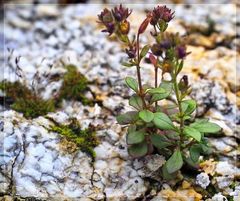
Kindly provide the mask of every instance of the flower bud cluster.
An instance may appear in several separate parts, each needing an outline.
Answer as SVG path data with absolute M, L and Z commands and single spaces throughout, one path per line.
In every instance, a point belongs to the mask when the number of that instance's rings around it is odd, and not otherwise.
M 106 8 L 98 15 L 99 23 L 100 23 L 105 26 L 105 29 L 101 31 L 109 33 L 109 35 L 113 35 L 111 34 L 115 33 L 118 35 L 120 34 L 127 35 L 129 32 L 130 28 L 130 24 L 127 20 L 128 16 L 130 15 L 132 11 L 127 8 L 125 8 L 121 5 L 118 7 L 114 7 L 111 11 Z
M 165 32 L 161 33 L 159 33 L 156 37 L 156 43 L 155 43 L 151 46 L 151 50 L 154 55 L 157 56 L 161 56 L 165 55 L 165 58 L 168 59 L 173 59 L 173 57 L 177 58 L 178 59 L 183 59 L 189 54 L 186 50 L 186 46 L 181 39 L 179 35 L 180 34 L 176 34 Z

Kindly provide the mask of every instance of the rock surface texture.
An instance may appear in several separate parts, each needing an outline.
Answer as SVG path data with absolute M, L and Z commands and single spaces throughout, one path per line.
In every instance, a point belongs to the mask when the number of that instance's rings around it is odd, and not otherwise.
M 235 95 L 240 95 L 240 77 L 235 76 L 240 67 L 236 60 L 240 58 L 236 30 L 236 6 L 232 4 L 221 5 L 217 8 L 211 5 L 172 5 L 176 17 L 169 30 L 183 34 L 189 34 L 191 38 L 188 48 L 192 52 L 187 61 L 183 73 L 188 73 L 193 90 L 192 95 L 197 101 L 199 105 L 196 116 L 203 116 L 222 126 L 223 130 L 220 136 L 209 136 L 209 140 L 212 145 L 214 154 L 206 161 L 200 164 L 201 169 L 190 184 L 190 180 L 186 181 L 189 176 L 181 175 L 179 181 L 170 184 L 160 179 L 158 171 L 166 159 L 162 155 L 156 155 L 148 156 L 143 159 L 133 159 L 128 155 L 125 137 L 126 130 L 116 123 L 115 116 L 125 111 L 130 110 L 127 99 L 131 92 L 125 87 L 123 78 L 127 75 L 134 75 L 135 70 L 121 66 L 126 56 L 121 50 L 121 46 L 116 42 L 110 42 L 100 30 L 96 22 L 96 14 L 101 11 L 103 5 L 95 4 L 60 6 L 56 5 L 5 5 L 5 20 L 1 24 L 2 28 L 0 35 L 4 40 L 0 57 L 2 78 L 11 81 L 19 79 L 16 73 L 16 58 L 20 58 L 18 64 L 24 74 L 20 79 L 30 87 L 33 83 L 36 72 L 42 77 L 46 74 L 61 76 L 65 72 L 64 65 L 72 64 L 76 66 L 78 71 L 85 75 L 90 82 L 89 88 L 93 91 L 98 101 L 91 106 L 85 105 L 78 101 L 63 101 L 62 107 L 55 112 L 33 119 L 26 119 L 22 114 L 1 105 L 0 120 L 0 196 L 0 200 L 24 200 L 28 198 L 39 200 L 111 200 L 115 201 L 130 200 L 154 200 L 158 201 L 177 200 L 195 201 L 206 200 L 212 201 L 228 199 L 239 201 L 240 193 L 239 144 L 240 137 L 239 98 Z M 97 128 L 96 134 L 100 142 L 94 149 L 97 157 L 93 161 L 87 154 L 77 149 L 69 150 L 71 146 L 57 133 L 49 131 L 53 123 L 50 119 L 62 124 L 67 124 L 71 118 L 76 118 L 84 129 L 91 125 Z M 56 95 L 63 81 L 59 79 L 50 83 L 40 82 L 37 87 L 43 88 L 39 93 L 45 100 Z M 198 37 L 190 25 L 208 28 L 207 15 L 216 23 L 214 32 L 207 36 Z M 133 24 L 135 28 L 144 18 L 144 9 L 151 9 L 153 5 L 133 4 L 135 20 Z M 149 69 L 149 64 L 145 63 L 143 73 L 145 83 L 152 82 L 153 69 Z M 173 189 L 173 185 L 178 185 L 178 189 Z M 141 40 L 149 40 L 144 36 Z M 85 95 L 91 97 L 91 93 Z

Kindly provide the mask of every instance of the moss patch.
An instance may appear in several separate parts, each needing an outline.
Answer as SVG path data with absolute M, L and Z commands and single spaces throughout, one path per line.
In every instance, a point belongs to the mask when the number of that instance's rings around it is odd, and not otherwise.
M 92 101 L 86 98 L 83 94 L 88 90 L 89 90 L 88 85 L 88 81 L 85 76 L 78 72 L 76 66 L 72 65 L 68 65 L 64 67 L 68 70 L 67 71 L 63 77 L 63 82 L 59 92 L 59 103 L 60 103 L 62 99 L 71 100 L 81 101 L 84 105 L 88 105 L 92 103 Z
M 12 109 L 22 113 L 27 118 L 35 118 L 42 115 L 46 115 L 49 112 L 53 112 L 55 109 L 54 101 L 52 100 L 45 100 L 41 98 L 41 97 L 34 93 L 28 88 L 19 82 L 17 81 L 12 83 L 7 81 L 2 81 L 0 84 L 0 89 L 4 92 L 6 93 L 6 98 L 9 102 Z
M 50 131 L 59 133 L 63 138 L 65 141 L 65 139 L 69 140 L 77 145 L 78 148 L 82 151 L 88 154 L 94 160 L 96 156 L 96 154 L 94 151 L 94 147 L 96 147 L 99 143 L 99 142 L 96 136 L 96 133 L 93 128 L 81 129 L 81 127 L 77 120 L 78 119 L 72 118 L 74 119 L 70 119 L 70 123 L 67 125 L 59 124 L 53 120 L 51 119 L 55 124 L 54 126 L 51 126 Z
M 17 111 L 22 113 L 27 118 L 35 118 L 39 116 L 45 115 L 49 112 L 54 112 L 56 107 L 60 107 L 63 99 L 70 100 L 80 101 L 84 105 L 93 105 L 93 101 L 85 97 L 84 93 L 89 90 L 88 83 L 89 83 L 85 76 L 78 72 L 76 66 L 72 65 L 66 65 L 67 72 L 63 76 L 63 82 L 61 87 L 59 91 L 59 95 L 54 99 L 45 100 L 38 94 L 34 92 L 26 86 L 22 84 L 22 83 L 18 81 L 14 82 L 4 81 L 0 82 L 0 90 L 6 93 L 5 101 L 11 108 Z

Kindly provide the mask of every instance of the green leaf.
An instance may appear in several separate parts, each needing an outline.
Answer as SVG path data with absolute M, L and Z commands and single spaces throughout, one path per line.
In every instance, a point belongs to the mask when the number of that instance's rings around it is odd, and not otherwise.
M 174 173 L 172 174 L 168 173 L 166 166 L 166 164 L 164 164 L 162 168 L 162 175 L 165 180 L 171 180 L 175 178 L 176 178 L 177 174 L 178 173 Z
M 183 129 L 183 132 L 184 134 L 189 136 L 193 138 L 199 142 L 201 141 L 201 137 L 202 137 L 201 133 L 197 130 L 191 127 L 187 126 Z
M 210 148 L 207 144 L 201 144 L 202 153 L 206 155 L 213 153 L 212 152 L 211 146 Z
M 170 118 L 165 114 L 161 112 L 158 112 L 154 114 L 154 118 L 153 121 L 156 126 L 161 129 L 166 130 L 175 130 L 175 128 Z
M 154 88 L 147 90 L 147 93 L 152 94 L 161 94 L 166 93 L 166 90 L 164 88 L 158 87 L 159 88 Z
M 199 168 L 197 163 L 194 162 L 191 157 L 184 157 L 184 161 L 190 166 L 196 169 L 198 169 Z
M 135 91 L 136 93 L 138 90 L 138 83 L 134 78 L 130 77 L 126 77 L 125 80 L 126 83 L 128 87 Z
M 147 110 L 143 110 L 139 112 L 139 116 L 143 121 L 147 122 L 147 123 L 152 121 L 154 117 L 154 115 L 151 111 Z
M 128 127 L 128 131 L 126 132 L 130 133 L 136 131 L 136 127 L 137 129 L 136 125 L 132 124 L 134 125 L 129 125 Z
M 142 87 L 144 92 L 146 92 L 148 89 L 153 88 L 148 84 L 143 84 L 143 86 Z
M 122 62 L 122 65 L 126 67 L 132 67 L 136 65 L 134 63 Z
M 145 57 L 149 50 L 150 46 L 149 45 L 145 45 L 142 49 L 140 54 L 140 58 L 141 60 L 144 56 Z
M 190 151 L 190 156 L 193 162 L 197 163 L 199 159 L 200 155 L 202 148 L 201 150 L 201 145 L 197 144 L 193 145 L 192 145 L 189 151 Z
M 210 120 L 206 118 L 201 118 L 203 119 L 197 119 L 196 118 L 195 123 L 197 122 L 198 123 L 206 123 Z
M 130 155 L 134 157 L 141 157 L 146 155 L 148 151 L 148 146 L 146 142 L 144 140 L 142 143 L 131 145 L 128 149 Z
M 130 99 L 129 101 L 129 105 L 137 109 L 138 110 L 142 110 L 143 108 L 143 101 L 142 100 L 138 95 L 134 94 Z
M 131 132 L 127 134 L 127 143 L 130 144 L 136 144 L 140 143 L 144 140 L 145 136 L 145 133 L 142 131 L 133 131 L 135 132 Z
M 183 67 L 184 61 L 182 59 L 179 65 L 178 66 L 177 73 L 178 75 L 181 71 Z
M 163 93 L 153 94 L 153 96 L 151 98 L 151 103 L 161 100 L 166 98 L 171 94 L 173 85 L 172 84 L 172 83 L 167 81 L 163 81 L 160 85 L 159 87 L 164 89 L 166 91 Z
M 182 156 L 180 150 L 176 150 L 173 154 L 168 160 L 166 163 L 166 167 L 169 174 L 170 172 L 170 174 L 175 172 L 180 169 L 181 169 L 182 165 L 183 165 L 183 161 Z
M 138 113 L 135 111 L 131 111 L 124 114 L 120 114 L 122 115 L 117 116 L 117 118 L 116 118 L 118 123 L 121 125 L 131 124 L 135 122 L 136 120 L 137 122 L 138 117 Z
M 172 144 L 166 136 L 157 134 L 153 134 L 151 135 L 150 136 L 152 144 L 153 144 L 156 148 L 161 149 L 169 146 L 172 145 Z
M 185 115 L 191 115 L 189 114 L 193 113 L 197 106 L 197 104 L 195 100 L 183 100 L 185 101 L 181 101 L 183 102 L 181 103 L 183 111 Z
M 199 132 L 206 133 L 216 133 L 220 131 L 221 131 L 221 127 L 214 123 L 201 121 L 200 121 L 190 124 L 190 128 L 191 127 L 199 131 Z
M 118 37 L 122 42 L 127 43 L 128 41 L 128 36 L 123 34 L 119 34 Z

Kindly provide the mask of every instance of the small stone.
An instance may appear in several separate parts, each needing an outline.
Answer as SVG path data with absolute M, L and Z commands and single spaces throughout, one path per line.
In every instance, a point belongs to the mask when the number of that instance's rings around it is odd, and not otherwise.
M 211 175 L 212 177 L 215 173 L 216 165 L 218 163 L 213 160 L 215 159 L 210 159 L 205 161 L 201 163 L 200 163 L 199 167 L 200 165 L 200 167 L 205 173 Z
M 138 165 L 139 166 L 142 168 L 137 168 L 139 174 L 144 177 L 148 177 L 153 179 L 157 181 L 161 181 L 161 177 L 160 174 L 162 165 L 166 162 L 165 157 L 161 155 L 156 154 L 154 155 L 148 155 L 145 157 L 141 159 L 137 160 L 136 159 L 134 163 L 135 169 Z M 136 162 L 137 161 L 139 162 Z
M 219 194 L 215 194 L 212 198 L 212 201 L 227 201 L 227 198 L 220 193 L 217 193 Z
M 10 18 L 11 20 L 9 21 L 9 25 L 10 24 L 14 27 L 19 27 L 17 28 L 23 29 L 25 30 L 30 29 L 31 25 L 31 23 L 15 16 L 15 17 Z
M 117 141 L 119 139 L 119 135 L 114 131 L 112 130 L 108 130 L 107 132 L 106 130 L 107 135 L 114 141 Z
M 55 47 L 57 46 L 59 41 L 58 40 L 54 35 L 52 35 L 46 40 L 46 44 L 50 46 Z
M 144 158 L 144 163 L 145 163 L 147 168 L 151 171 L 156 171 L 166 162 L 165 157 L 161 155 L 156 154 L 154 155 L 149 155 Z
M 191 187 L 191 184 L 188 182 L 184 180 L 182 183 L 182 187 L 183 189 L 187 189 Z
M 240 199 L 240 186 L 236 186 L 234 191 L 230 193 L 230 196 L 233 196 L 234 200 L 235 201 L 239 201 Z
M 207 80 L 202 80 L 198 82 L 197 82 L 192 85 L 192 94 L 191 94 L 197 102 L 198 104 L 197 112 L 197 116 L 201 116 L 201 115 L 205 114 L 206 111 L 211 108 L 215 108 L 224 114 L 231 112 L 230 102 L 229 101 L 224 91 L 224 90 L 218 83 Z
M 50 5 L 46 5 L 42 4 L 41 6 L 41 4 L 37 6 L 36 9 L 36 15 L 41 18 L 42 17 L 55 17 L 59 16 L 60 13 L 58 8 L 57 5 L 52 4 Z
M 209 138 L 209 141 L 211 145 L 213 145 L 214 148 L 219 152 L 225 154 L 231 152 L 231 151 L 236 149 L 238 145 L 235 139 L 234 138 L 224 137 L 223 138 L 222 137 L 220 141 L 219 138 Z
M 107 142 L 103 142 L 103 143 L 94 148 L 94 150 L 96 153 L 96 158 L 99 159 L 103 159 L 116 157 L 117 155 L 116 151 L 115 151 L 114 147 Z
M 72 49 L 73 50 L 79 54 L 80 55 L 82 55 L 84 53 L 85 49 L 85 46 L 84 48 L 83 44 L 78 42 L 78 39 L 74 40 L 71 40 L 69 44 L 68 43 L 68 48 Z
M 204 189 L 206 189 L 206 187 L 210 184 L 210 180 L 208 174 L 204 173 L 201 173 L 197 175 L 196 180 L 196 184 L 200 186 Z
M 220 177 L 215 177 L 215 178 L 217 182 L 217 184 L 219 188 L 224 190 L 226 188 L 230 186 L 234 179 L 234 176 L 222 176 Z
M 220 175 L 226 176 L 231 175 L 229 176 L 237 174 L 237 168 L 235 167 L 231 164 L 230 164 L 226 161 L 221 161 L 217 163 L 216 168 L 216 173 L 218 173 Z M 239 170 L 238 171 L 239 173 Z

